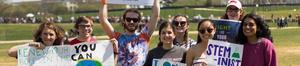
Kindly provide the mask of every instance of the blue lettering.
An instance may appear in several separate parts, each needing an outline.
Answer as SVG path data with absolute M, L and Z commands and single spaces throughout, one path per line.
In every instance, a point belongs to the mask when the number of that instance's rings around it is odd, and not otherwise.
M 217 51 L 216 53 L 218 47 L 220 47 L 218 45 L 214 45 L 214 49 L 215 47 L 214 52 L 214 56 L 216 56 L 216 55 Z
M 224 65 L 222 64 L 227 65 L 227 63 L 228 59 L 226 58 L 222 58 L 221 60 L 221 64 L 222 66 Z
M 212 53 L 211 52 L 211 48 L 213 48 L 212 44 L 209 44 L 208 46 L 207 55 L 211 55 Z
M 224 58 L 227 51 L 228 53 L 227 54 L 228 58 L 232 57 L 230 56 L 231 52 L 231 47 L 225 47 L 224 50 Z
M 221 57 L 219 57 L 217 61 L 218 61 L 217 64 L 219 66 L 239 66 L 241 62 L 241 60 L 237 60 L 229 58 Z
M 219 51 L 218 56 L 222 56 L 222 54 L 224 46 L 219 46 L 219 48 L 218 53 Z M 225 53 L 225 52 L 224 51 L 224 53 Z M 223 55 L 223 57 L 224 57 L 224 56 Z
M 153 63 L 151 63 L 155 65 L 153 66 L 157 66 L 158 62 L 158 60 L 154 59 L 153 58 Z

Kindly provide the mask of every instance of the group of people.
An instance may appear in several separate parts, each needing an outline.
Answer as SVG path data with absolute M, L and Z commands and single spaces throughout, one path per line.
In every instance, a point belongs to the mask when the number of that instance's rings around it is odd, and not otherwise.
M 99 17 L 101 26 L 103 30 L 109 37 L 113 45 L 114 52 L 116 64 L 118 66 L 152 66 L 153 59 L 167 59 L 171 61 L 185 63 L 189 66 L 206 66 L 208 62 L 204 60 L 206 59 L 206 51 L 209 40 L 213 38 L 217 28 L 213 21 L 209 19 L 204 19 L 198 22 L 197 32 L 198 31 L 197 37 L 198 37 L 196 41 L 189 37 L 189 22 L 188 17 L 182 15 L 178 15 L 172 18 L 170 22 L 164 22 L 160 25 L 158 29 L 159 35 L 159 42 L 154 49 L 149 50 L 150 43 L 150 39 L 154 31 L 159 20 L 160 14 L 160 9 L 159 0 L 154 0 L 152 8 L 152 13 L 149 22 L 139 31 L 137 31 L 139 27 L 139 23 L 141 20 L 141 13 L 136 9 L 128 9 L 123 13 L 121 25 L 123 26 L 125 32 L 116 32 L 108 20 L 108 15 L 107 0 L 103 0 L 100 2 Z M 224 19 L 241 21 L 241 24 L 237 38 L 240 40 L 235 41 L 240 44 L 244 45 L 244 49 L 242 59 L 242 66 L 277 66 L 276 54 L 273 42 L 271 37 L 271 33 L 267 25 L 260 16 L 251 13 L 244 16 L 244 12 L 242 8 L 242 4 L 237 0 L 229 0 L 223 20 Z M 66 44 L 71 45 L 77 44 L 83 42 L 94 42 L 97 40 L 92 36 L 93 28 L 93 21 L 88 17 L 79 17 L 76 21 L 74 27 L 78 33 L 77 37 L 73 39 L 68 39 L 64 38 L 64 30 L 60 27 L 51 22 L 45 22 L 40 25 L 39 28 L 34 35 L 34 41 L 26 44 L 12 47 L 9 51 L 9 56 L 17 58 L 17 49 L 21 47 L 28 46 L 34 47 L 38 49 L 42 49 L 47 46 L 62 45 Z

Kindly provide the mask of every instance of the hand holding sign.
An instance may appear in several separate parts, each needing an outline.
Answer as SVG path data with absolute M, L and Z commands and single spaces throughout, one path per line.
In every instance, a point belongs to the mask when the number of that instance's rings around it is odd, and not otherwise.
M 100 3 L 103 4 L 107 4 L 107 0 L 101 0 Z
M 30 46 L 40 50 L 44 49 L 46 46 L 44 44 L 37 42 L 31 42 L 27 44 L 29 45 L 27 46 Z

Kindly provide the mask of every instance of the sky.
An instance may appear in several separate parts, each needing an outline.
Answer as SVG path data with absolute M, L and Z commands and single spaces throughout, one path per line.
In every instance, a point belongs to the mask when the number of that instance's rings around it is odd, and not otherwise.
M 6 0 L 7 3 L 13 3 L 20 2 L 33 1 L 41 1 L 39 0 Z

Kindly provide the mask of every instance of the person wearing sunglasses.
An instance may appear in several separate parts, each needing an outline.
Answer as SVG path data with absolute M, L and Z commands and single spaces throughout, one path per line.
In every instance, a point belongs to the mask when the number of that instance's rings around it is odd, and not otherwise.
M 108 35 L 110 39 L 116 39 L 114 43 L 117 44 L 117 53 L 114 54 L 117 54 L 117 66 L 143 66 L 143 65 L 145 62 L 148 51 L 150 45 L 149 44 L 150 38 L 156 27 L 156 25 L 159 19 L 160 13 L 159 15 L 160 11 L 159 0 L 154 0 L 151 17 L 149 22 L 139 33 L 137 30 L 139 25 L 138 24 L 141 20 L 141 13 L 136 9 L 127 9 L 123 14 L 123 19 L 121 23 L 124 29 L 124 32 L 116 32 L 112 26 L 107 19 L 108 16 L 106 15 L 108 14 L 107 9 L 108 11 L 107 4 L 107 0 L 102 0 L 100 4 L 99 14 L 100 18 L 100 23 L 104 32 Z
M 78 33 L 78 35 L 75 39 L 71 39 L 70 43 L 69 41 L 70 45 L 73 45 L 84 42 L 96 42 L 96 38 L 92 36 L 93 28 L 93 22 L 92 18 L 84 16 L 83 16 L 81 17 L 80 17 L 76 20 L 74 28 L 75 28 L 77 33 Z
M 189 32 L 188 28 L 189 30 L 189 22 L 187 16 L 181 15 L 176 15 L 172 20 L 172 25 L 175 26 L 176 37 L 174 43 L 175 46 L 177 46 L 187 49 L 196 44 L 198 43 L 194 40 L 190 38 L 189 37 L 188 32 Z
M 198 33 L 197 44 L 188 49 L 186 57 L 186 62 L 187 66 L 207 66 L 207 64 L 205 60 L 205 55 L 207 54 L 205 54 L 208 44 L 209 39 L 212 39 L 216 31 L 216 27 L 213 22 L 209 19 L 205 19 L 201 21 L 198 24 Z
M 233 20 L 241 21 L 242 18 L 244 14 L 244 10 L 242 9 L 242 5 L 240 1 L 238 0 L 229 0 L 227 5 L 225 14 L 222 18 L 222 19 L 226 19 Z
M 270 30 L 268 25 L 264 20 L 263 18 L 258 15 L 257 15 L 253 13 L 249 13 L 251 14 L 247 14 L 243 19 L 240 27 L 239 28 L 238 38 L 237 42 L 240 44 L 244 45 L 243 49 L 243 53 L 241 66 L 278 66 L 277 61 L 275 48 L 271 34 L 271 30 Z

